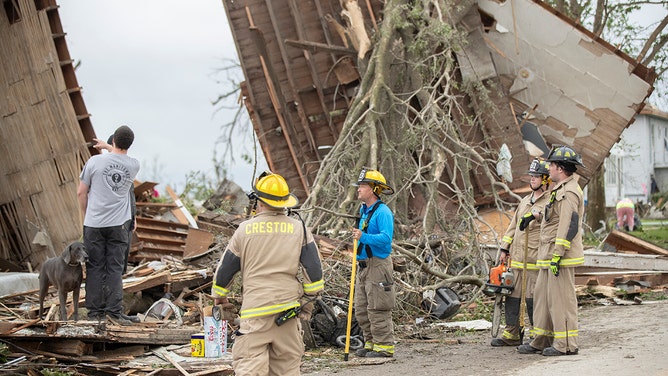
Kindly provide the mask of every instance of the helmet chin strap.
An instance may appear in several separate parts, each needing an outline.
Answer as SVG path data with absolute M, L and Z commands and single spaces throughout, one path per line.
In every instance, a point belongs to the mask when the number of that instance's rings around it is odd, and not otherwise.
M 536 188 L 532 188 L 534 187 L 530 185 L 530 187 L 532 190 L 532 191 L 536 192 L 540 190 L 544 191 L 548 184 L 545 183 L 547 182 L 541 181 L 540 185 Z

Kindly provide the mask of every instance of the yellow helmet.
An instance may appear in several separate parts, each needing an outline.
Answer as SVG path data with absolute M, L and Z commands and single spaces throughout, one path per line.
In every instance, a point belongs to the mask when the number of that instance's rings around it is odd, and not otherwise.
M 372 187 L 374 194 L 378 195 L 378 194 L 382 193 L 388 195 L 394 193 L 394 190 L 387 183 L 385 178 L 379 171 L 375 170 L 370 170 L 362 169 L 359 176 L 356 184 L 354 185 L 358 186 L 361 184 L 368 184 Z
M 299 201 L 295 195 L 289 192 L 289 188 L 284 178 L 278 174 L 272 173 L 265 174 L 262 174 L 257 180 L 253 190 L 259 200 L 272 207 L 277 208 L 291 208 L 297 205 Z

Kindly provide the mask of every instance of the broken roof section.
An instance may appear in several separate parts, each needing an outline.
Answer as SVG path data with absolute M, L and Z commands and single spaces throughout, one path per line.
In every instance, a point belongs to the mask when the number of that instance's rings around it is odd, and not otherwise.
M 643 106 L 645 100 L 653 89 L 652 85 L 656 77 L 654 71 L 643 66 L 595 35 L 558 13 L 543 2 L 528 0 L 517 0 L 501 2 L 490 0 L 479 0 L 478 6 L 484 26 L 486 44 L 491 54 L 497 75 L 509 78 L 512 84 L 508 91 L 512 102 L 524 111 L 531 111 L 531 122 L 535 123 L 548 144 L 562 144 L 569 145 L 582 154 L 585 168 L 577 171 L 588 181 L 592 173 L 598 170 L 613 145 Z
M 492 97 L 499 112 L 483 120 L 486 147 L 497 151 L 504 141 L 512 154 L 512 176 L 523 176 L 532 157 L 522 141 L 522 134 L 515 115 L 526 113 L 528 122 L 533 123 L 548 145 L 567 143 L 583 154 L 585 168 L 579 170 L 584 185 L 603 162 L 610 149 L 643 106 L 644 101 L 651 92 L 656 74 L 543 3 L 531 0 L 496 1 L 479 0 L 459 13 L 458 25 L 469 32 L 469 46 L 458 58 L 463 76 L 492 81 L 501 89 Z M 245 103 L 270 168 L 284 176 L 297 195 L 303 198 L 307 195 L 325 153 L 337 140 L 359 81 L 356 50 L 348 48 L 342 4 L 358 3 L 367 30 L 374 30 L 382 18 L 383 2 L 372 0 L 362 2 L 313 0 L 303 1 L 289 0 L 287 4 L 256 0 L 223 0 L 246 79 L 242 87 Z M 489 187 L 479 184 L 474 187 L 479 199 Z M 472 142 L 479 143 L 479 132 L 468 130 Z M 508 185 L 514 189 L 525 185 L 518 178 Z

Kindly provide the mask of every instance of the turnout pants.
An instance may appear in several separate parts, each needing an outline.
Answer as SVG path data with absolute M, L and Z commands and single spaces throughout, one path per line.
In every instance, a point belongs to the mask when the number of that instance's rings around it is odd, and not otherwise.
M 298 317 L 289 320 L 279 327 L 275 322 L 276 314 L 268 316 L 242 320 L 232 348 L 233 360 L 232 364 L 236 376 L 287 376 L 300 375 L 301 358 L 304 351 L 303 337 L 301 323 Z
M 560 269 L 559 276 L 554 276 L 549 269 L 540 269 L 534 296 L 534 328 L 536 336 L 530 345 L 541 350 L 551 346 L 562 352 L 573 352 L 578 349 L 578 328 L 577 301 L 574 280 L 574 267 L 565 267 Z
M 367 262 L 367 268 L 358 268 L 354 298 L 355 316 L 362 330 L 365 341 L 365 348 L 373 351 L 394 353 L 394 343 L 392 313 L 395 303 L 395 297 L 392 272 L 392 263 L 391 258 L 381 259 L 372 256 Z
M 501 339 L 510 345 L 519 345 L 520 335 L 520 328 L 519 321 L 521 304 L 522 278 L 522 270 L 515 269 L 516 281 L 514 288 L 511 294 L 505 298 L 504 308 L 506 325 L 503 332 Z M 538 270 L 526 270 L 526 277 L 525 293 L 526 303 L 525 319 L 527 316 L 532 326 L 534 324 L 533 317 L 533 307 L 534 303 L 533 298 L 536 281 L 538 274 Z

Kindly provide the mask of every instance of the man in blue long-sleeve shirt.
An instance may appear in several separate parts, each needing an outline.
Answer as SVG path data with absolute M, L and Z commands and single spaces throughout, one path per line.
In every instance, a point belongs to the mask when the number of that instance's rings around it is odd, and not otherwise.
M 354 296 L 355 316 L 362 330 L 365 341 L 364 348 L 356 350 L 356 355 L 363 357 L 392 357 L 395 351 L 393 331 L 392 310 L 395 306 L 395 300 L 392 259 L 390 258 L 394 227 L 394 215 L 387 205 L 380 200 L 379 194 L 390 194 L 394 193 L 393 189 L 387 184 L 384 176 L 376 170 L 362 170 L 357 183 L 358 189 L 358 199 L 363 203 L 360 209 L 360 220 L 357 228 L 353 230 L 353 238 L 359 242 L 357 255 L 358 269 Z

